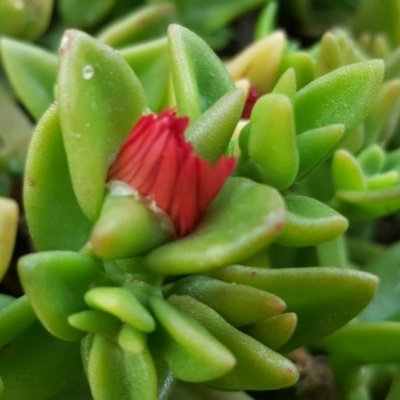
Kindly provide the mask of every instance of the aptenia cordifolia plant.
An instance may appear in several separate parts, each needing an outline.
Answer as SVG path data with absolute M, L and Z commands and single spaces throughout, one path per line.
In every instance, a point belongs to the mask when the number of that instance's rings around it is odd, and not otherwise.
M 48 29 L 53 1 L 0 2 L 1 59 L 5 73 L 0 88 L 0 192 L 0 277 L 4 277 L 11 262 L 19 222 L 18 177 L 23 176 L 23 209 L 33 250 L 17 259 L 18 273 L 24 294 L 16 298 L 7 293 L 0 295 L 0 398 L 6 400 L 245 400 L 256 398 L 370 400 L 400 399 L 398 297 L 400 249 L 397 243 L 387 248 L 373 241 L 383 216 L 396 215 L 400 207 L 400 159 L 397 128 L 400 95 L 397 24 L 372 23 L 379 2 L 371 0 L 347 7 L 353 15 L 352 29 L 331 30 L 305 50 L 274 27 L 279 4 L 270 1 L 262 11 L 255 27 L 255 42 L 223 62 L 210 47 L 221 48 L 228 40 L 226 24 L 242 13 L 265 3 L 261 1 L 207 1 L 202 6 L 192 1 L 149 2 L 120 19 L 115 19 L 133 7 L 121 1 L 60 1 L 57 10 L 63 21 Z M 319 9 L 306 1 L 293 9 L 311 31 Z M 400 1 L 389 0 L 381 10 L 385 18 L 400 7 Z M 108 17 L 108 26 L 102 26 L 97 37 L 84 32 L 100 25 Z M 25 42 L 41 37 L 41 45 Z M 42 46 L 58 47 L 58 54 Z M 10 87 L 28 114 L 20 108 Z

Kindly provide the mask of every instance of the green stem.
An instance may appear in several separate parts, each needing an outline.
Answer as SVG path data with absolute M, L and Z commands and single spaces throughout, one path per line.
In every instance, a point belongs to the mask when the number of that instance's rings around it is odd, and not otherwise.
M 332 240 L 316 246 L 318 259 L 321 266 L 329 266 L 345 268 L 349 268 L 347 256 L 347 252 L 343 234 L 342 235 Z

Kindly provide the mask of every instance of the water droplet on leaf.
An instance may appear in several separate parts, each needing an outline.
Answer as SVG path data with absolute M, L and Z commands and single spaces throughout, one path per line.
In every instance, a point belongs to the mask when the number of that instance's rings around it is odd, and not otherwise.
M 86 65 L 82 70 L 82 75 L 85 80 L 88 80 L 92 78 L 94 74 L 94 70 L 93 66 L 89 65 Z

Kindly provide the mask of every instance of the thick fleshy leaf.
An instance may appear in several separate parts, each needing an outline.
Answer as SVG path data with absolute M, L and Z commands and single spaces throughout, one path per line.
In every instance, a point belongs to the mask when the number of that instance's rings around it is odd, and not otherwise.
M 211 307 L 221 315 L 227 322 L 236 327 L 250 324 L 281 313 L 286 307 L 284 302 L 278 297 L 254 288 L 237 284 L 230 284 L 205 276 L 196 275 L 190 277 L 184 278 L 174 284 L 171 289 L 171 293 L 181 295 L 189 295 Z
M 115 343 L 101 335 L 95 335 L 89 350 L 88 357 L 87 374 L 93 397 L 97 399 L 107 400 L 126 399 L 131 399 L 152 400 L 157 399 L 157 376 L 152 357 L 147 348 L 140 354 L 133 354 L 122 349 Z
M 264 3 L 264 0 L 249 0 L 245 2 L 241 0 L 219 0 L 217 3 L 212 0 L 203 0 L 201 3 L 196 0 L 177 0 L 173 2 L 176 3 L 180 17 L 185 25 L 196 31 L 203 33 L 209 33 L 223 27 L 237 17 Z
M 400 322 L 395 322 L 386 321 L 382 322 L 375 322 L 351 324 L 346 326 L 319 342 L 317 346 L 322 345 L 324 349 L 335 354 L 335 357 L 354 363 L 398 363 L 400 360 L 400 349 L 398 345 L 400 334 Z
M 297 178 L 299 178 L 303 176 L 319 165 L 329 157 L 335 149 L 335 145 L 339 142 L 343 134 L 345 127 L 341 124 L 336 124 L 314 129 L 304 132 L 296 137 L 299 156 L 299 168 Z
M 396 244 L 389 247 L 378 257 L 363 267 L 365 271 L 379 276 L 379 285 L 377 293 L 373 300 L 358 317 L 360 321 L 367 322 L 386 320 L 390 319 L 400 321 L 400 304 L 398 300 L 398 294 L 400 270 L 400 245 Z
M 53 105 L 43 117 L 37 126 L 31 141 L 27 159 L 24 180 L 24 206 L 30 234 L 38 251 L 49 250 L 79 250 L 88 240 L 91 228 L 91 224 L 79 207 L 73 190 L 59 124 L 57 107 Z
M 134 294 L 124 288 L 118 287 L 98 287 L 89 290 L 85 295 L 85 302 L 92 308 L 107 312 L 140 330 L 146 332 L 152 332 L 155 328 L 155 321 L 151 315 L 139 301 Z
M 289 340 L 296 328 L 297 324 L 297 317 L 295 313 L 283 313 L 241 328 L 243 332 L 252 337 L 273 350 L 277 350 Z
M 21 35 L 19 35 L 23 40 L 33 41 L 40 37 L 48 27 L 51 19 L 53 8 L 54 0 L 30 0 L 28 1 L 24 1 L 21 3 L 13 3 L 18 5 L 15 7 L 18 8 L 23 9 L 24 15 L 24 27 Z
M 17 174 L 22 174 L 26 158 L 28 146 L 32 135 L 33 127 L 29 118 L 21 109 L 13 97 L 0 84 L 0 139 L 2 144 L 0 152 L 0 164 L 10 172 Z M 0 184 L 3 188 L 4 183 Z
M 340 190 L 335 192 L 335 201 L 333 205 L 336 210 L 350 219 L 369 219 L 381 217 L 389 214 L 400 209 L 400 185 L 378 190 L 352 191 Z
M 283 227 L 285 210 L 283 201 L 278 192 L 270 187 L 256 183 L 244 178 L 230 178 L 218 196 L 211 204 L 196 229 L 189 235 L 181 239 L 162 246 L 149 253 L 143 260 L 143 264 L 149 271 L 162 274 L 178 274 L 197 273 L 239 262 L 249 257 L 265 247 L 277 236 Z
M 365 120 L 364 126 L 366 139 L 364 144 L 371 144 L 382 138 L 388 139 L 390 136 L 390 132 L 381 133 L 381 132 L 388 118 L 395 113 L 398 114 L 398 107 L 400 96 L 400 79 L 395 79 L 383 84 L 376 99 L 371 111 Z
M 212 272 L 212 276 L 227 282 L 234 282 L 255 287 L 275 294 L 283 299 L 287 305 L 287 311 L 296 313 L 298 320 L 298 325 L 291 339 L 282 347 L 281 351 L 286 352 L 305 344 L 319 339 L 333 332 L 353 318 L 371 301 L 377 289 L 378 281 L 376 276 L 359 271 L 327 267 L 313 267 L 278 269 L 264 269 L 240 266 L 232 266 Z
M 173 4 L 168 3 L 160 4 L 150 5 L 134 11 L 110 25 L 109 25 L 98 34 L 98 39 L 112 47 L 120 47 L 153 39 L 165 34 L 168 25 L 176 21 L 176 11 Z
M 351 153 L 343 149 L 339 149 L 335 154 L 333 158 L 332 165 L 332 170 L 333 182 L 336 190 L 347 190 L 362 191 L 366 189 L 366 183 L 364 175 L 360 165 L 355 157 Z
M 276 389 L 292 385 L 298 380 L 298 373 L 295 367 L 289 360 L 269 349 L 256 340 L 234 328 L 223 319 L 219 314 L 209 307 L 193 298 L 189 296 L 179 296 L 175 295 L 170 297 L 171 303 L 196 319 L 213 335 L 232 351 L 235 357 L 237 362 L 234 368 L 229 372 L 220 378 L 207 383 L 215 387 L 227 390 L 261 390 Z
M 150 306 L 160 325 L 156 331 L 150 338 L 153 348 L 168 362 L 169 366 L 176 377 L 182 380 L 192 382 L 197 382 L 208 381 L 219 377 L 225 374 L 233 368 L 235 364 L 235 358 L 229 350 L 209 333 L 198 321 L 180 310 L 166 301 L 157 297 L 150 298 Z
M 16 337 L 31 326 L 36 320 L 36 316 L 26 296 L 24 295 L 4 307 L 0 311 L 0 348 L 6 345 Z
M 381 60 L 373 60 L 358 63 L 339 68 L 317 79 L 299 91 L 296 95 L 295 109 L 296 121 L 296 128 L 299 133 L 316 128 L 334 124 L 341 124 L 345 125 L 344 139 L 364 120 L 370 110 L 378 94 L 383 76 L 383 64 Z M 351 106 L 351 113 L 347 112 Z
M 0 375 L 4 385 L 3 398 L 9 400 L 20 400 L 47 399 L 73 385 L 79 375 L 83 372 L 82 367 L 79 344 L 66 342 L 52 337 L 43 327 L 38 321 L 17 337 L 7 346 L 3 347 L 0 359 Z
M 294 118 L 292 104 L 289 98 L 284 95 L 272 93 L 260 98 L 256 103 L 251 114 L 250 130 L 248 138 L 248 154 L 252 166 L 256 171 L 263 183 L 268 184 L 280 190 L 287 188 L 294 180 L 298 170 L 298 155 L 296 143 Z
M 296 77 L 295 72 L 293 68 L 288 68 L 282 75 L 279 80 L 274 87 L 272 92 L 275 93 L 284 95 L 290 99 L 293 106 L 296 92 Z
M 161 218 L 146 205 L 132 196 L 118 196 L 108 195 L 104 202 L 100 216 L 95 223 L 90 236 L 90 247 L 93 254 L 97 257 L 105 259 L 120 259 L 129 258 L 143 254 L 171 239 L 173 234 L 169 226 L 163 226 Z
M 0 197 L 0 281 L 1 281 L 7 270 L 13 254 L 18 226 L 19 216 L 19 210 L 17 202 L 12 199 L 4 198 Z
M 320 43 L 320 47 L 315 67 L 315 74 L 317 78 L 324 75 L 335 70 L 343 65 L 341 50 L 336 38 L 333 33 L 327 32 L 322 36 Z
M 357 157 L 358 162 L 360 165 L 364 173 L 369 176 L 376 174 L 380 172 L 384 164 L 385 160 L 385 153 L 383 149 L 377 144 L 373 144 L 362 151 Z
M 118 335 L 118 343 L 121 347 L 123 349 L 133 354 L 141 354 L 145 351 L 147 343 L 146 344 L 147 336 L 143 332 L 127 324 L 123 324 Z
M 270 92 L 275 84 L 278 76 L 278 72 L 283 52 L 286 46 L 286 36 L 282 31 L 278 31 L 254 43 L 246 48 L 227 64 L 227 69 L 235 81 L 244 78 L 250 81 L 252 86 L 256 87 L 262 94 Z
M 59 13 L 65 25 L 72 27 L 86 29 L 96 25 L 102 21 L 116 4 L 117 0 L 86 0 L 85 2 L 81 2 L 78 0 L 59 0 L 57 5 L 58 7 Z
M 192 32 L 181 26 L 173 24 L 168 28 L 168 37 L 171 61 L 171 71 L 179 115 L 188 116 L 193 123 L 202 113 L 208 109 L 222 97 L 227 93 L 235 89 L 235 86 L 229 74 L 220 60 L 207 44 L 202 39 Z
M 101 274 L 99 266 L 89 257 L 79 253 L 64 251 L 54 251 L 29 254 L 20 258 L 18 266 L 19 275 L 26 294 L 42 324 L 55 336 L 61 339 L 73 341 L 81 339 L 85 334 L 72 327 L 68 322 L 68 315 L 87 309 L 83 296 L 93 286 L 106 281 Z
M 24 29 L 25 17 L 23 7 L 17 6 L 14 0 L 6 0 L 1 2 L 0 3 L 0 34 L 10 36 L 17 37 L 21 35 Z
M 39 119 L 54 100 L 54 88 L 56 79 L 58 59 L 56 55 L 39 47 L 12 39 L 3 38 L 1 41 L 1 50 L 2 58 L 7 75 L 16 93 L 21 101 L 35 119 Z
M 254 35 L 254 40 L 256 41 L 261 39 L 265 36 L 271 33 L 275 30 L 276 26 L 276 22 L 278 10 L 278 3 L 275 1 L 269 1 L 265 6 L 259 15 L 256 25 Z
M 93 333 L 99 333 L 105 335 L 115 335 L 118 330 L 121 326 L 121 321 L 108 313 L 102 311 L 96 310 L 87 310 L 69 315 L 68 319 L 68 323 L 75 328 L 86 332 Z
M 143 111 L 145 99 L 142 87 L 132 70 L 119 53 L 82 32 L 68 29 L 64 34 L 60 50 L 60 62 L 58 78 L 58 100 L 61 126 L 74 190 L 81 208 L 90 219 L 95 219 L 99 214 L 104 195 L 104 185 L 109 164 L 118 151 L 130 130 Z
M 146 103 L 149 108 L 155 112 L 161 111 L 166 106 L 167 100 L 169 81 L 169 56 L 168 51 L 167 40 L 164 36 L 163 38 L 137 45 L 125 48 L 121 50 L 121 54 L 133 70 L 139 79 L 143 87 L 146 97 Z
M 201 157 L 215 163 L 226 151 L 235 128 L 241 117 L 244 104 L 244 95 L 242 90 L 238 89 L 227 93 L 194 121 L 185 132 L 185 136 L 188 141 L 192 143 L 196 153 Z
M 291 247 L 300 247 L 313 246 L 333 239 L 344 233 L 348 226 L 348 221 L 342 215 L 323 203 L 311 197 L 293 195 L 285 198 L 287 213 L 283 230 L 275 241 L 278 244 Z
M 314 78 L 315 62 L 308 53 L 302 52 L 301 51 L 297 52 L 291 53 L 282 57 L 282 61 L 279 70 L 283 72 L 292 67 L 295 71 L 296 81 L 296 85 L 299 90 L 309 84 Z

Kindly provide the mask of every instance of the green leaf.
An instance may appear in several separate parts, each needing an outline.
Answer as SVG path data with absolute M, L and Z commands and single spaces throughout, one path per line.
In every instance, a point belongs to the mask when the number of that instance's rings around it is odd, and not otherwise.
M 38 120 L 54 100 L 54 88 L 56 80 L 58 57 L 52 53 L 36 46 L 12 39 L 3 38 L 1 41 L 1 49 L 4 66 L 7 74 L 13 87 L 19 98 L 34 118 Z
M 400 305 L 398 299 L 398 293 L 400 270 L 400 245 L 396 244 L 387 248 L 383 254 L 366 265 L 362 268 L 367 272 L 377 275 L 379 279 L 379 285 L 377 293 L 373 300 L 358 317 L 359 321 L 368 322 L 386 320 L 400 320 Z
M 231 352 L 208 332 L 198 321 L 180 310 L 173 305 L 163 299 L 153 296 L 150 300 L 150 306 L 160 325 L 154 334 L 150 336 L 152 347 L 159 354 L 167 361 L 174 375 L 181 380 L 192 382 L 197 382 L 208 381 L 224 375 L 234 367 L 235 363 L 235 359 Z
M 287 305 L 287 312 L 295 312 L 298 318 L 297 327 L 291 339 L 279 350 L 285 353 L 305 344 L 313 342 L 333 332 L 353 318 L 369 303 L 375 294 L 379 280 L 373 275 L 367 273 L 339 268 L 323 267 L 312 267 L 277 269 L 264 269 L 248 267 L 238 265 L 224 268 L 213 272 L 212 276 L 227 282 L 234 282 L 267 291 L 281 297 Z
M 271 33 L 275 30 L 276 26 L 276 22 L 278 10 L 278 3 L 275 1 L 268 1 L 258 17 L 255 29 L 254 36 L 254 40 L 256 41 L 261 39 L 265 36 Z
M 244 78 L 248 79 L 252 86 L 256 87 L 262 94 L 269 93 L 272 89 L 277 81 L 279 68 L 281 61 L 283 52 L 287 43 L 285 34 L 281 31 L 277 31 L 266 37 L 260 40 L 255 42 L 249 46 L 227 63 L 227 68 L 230 74 L 235 81 Z
M 133 354 L 141 354 L 145 351 L 147 343 L 146 344 L 147 336 L 143 332 L 127 324 L 123 324 L 118 335 L 118 343 L 121 347 L 123 349 Z
M 235 86 L 229 74 L 220 60 L 207 44 L 202 39 L 192 32 L 181 26 L 173 24 L 168 28 L 168 38 L 170 51 L 172 80 L 174 87 L 179 115 L 188 116 L 193 123 L 202 113 L 208 109 L 222 97 L 227 93 L 235 89 Z
M 155 322 L 152 316 L 147 310 L 139 301 L 134 294 L 124 288 L 118 287 L 98 287 L 89 290 L 84 296 L 86 304 L 95 309 L 107 312 L 136 328 L 144 332 L 152 332 L 155 328 Z
M 211 307 L 216 311 L 228 322 L 235 327 L 247 325 L 281 313 L 286 307 L 285 303 L 278 297 L 254 288 L 242 285 L 234 284 L 230 284 L 205 276 L 196 275 L 190 277 L 184 278 L 175 283 L 171 289 L 172 294 L 185 295 L 189 295 Z
M 25 23 L 25 18 L 24 11 L 23 7 L 17 6 L 14 0 L 5 0 L 0 2 L 0 34 L 3 35 L 12 36 L 16 37 L 21 35 L 23 31 Z
M 186 139 L 191 142 L 196 152 L 199 156 L 208 160 L 213 163 L 217 161 L 226 151 L 233 133 L 241 117 L 245 99 L 242 90 L 238 89 L 227 93 L 194 121 L 185 132 Z
M 9 199 L 0 197 L 0 268 L 0 282 L 7 271 L 7 270 L 12 257 L 17 233 L 19 218 L 19 210 L 17 202 L 12 199 Z
M 204 34 L 213 32 L 218 29 L 223 27 L 237 17 L 265 3 L 264 0 L 248 0 L 244 2 L 241 0 L 220 0 L 216 2 L 212 0 L 203 0 L 201 3 L 196 0 L 175 0 L 179 15 L 185 26 L 187 26 L 194 30 Z
M 1 397 L 8 400 L 21 400 L 46 399 L 74 385 L 78 376 L 83 373 L 79 344 L 66 342 L 53 337 L 37 322 L 17 337 L 7 346 L 2 348 L 2 353 L 0 359 L 0 375 L 4 385 L 4 390 Z
M 295 105 L 296 127 L 298 133 L 324 126 L 335 124 L 345 124 L 345 131 L 343 138 L 347 137 L 364 119 L 368 114 L 379 92 L 383 76 L 383 64 L 381 60 L 373 60 L 358 63 L 339 68 L 315 80 L 306 86 L 297 93 Z
M 336 37 L 332 33 L 328 32 L 322 36 L 320 43 L 320 47 L 315 67 L 315 74 L 317 78 L 331 72 L 343 65 L 341 50 Z
M 173 4 L 168 3 L 164 4 L 158 4 L 146 6 L 135 10 L 121 18 L 117 19 L 115 22 L 109 25 L 100 32 L 97 37 L 99 40 L 110 46 L 119 48 L 120 47 L 142 42 L 159 37 L 165 33 L 169 25 L 176 21 L 177 17 L 175 8 Z
M 281 74 L 288 69 L 293 68 L 295 72 L 296 82 L 296 88 L 300 89 L 309 84 L 314 78 L 315 62 L 308 53 L 298 51 L 286 55 L 282 57 L 282 61 L 280 67 Z
M 29 300 L 36 314 L 42 323 L 54 336 L 67 341 L 74 341 L 82 338 L 85 334 L 72 327 L 68 322 L 68 316 L 77 312 L 87 309 L 83 296 L 93 286 L 106 281 L 101 274 L 99 266 L 89 257 L 83 254 L 66 251 L 48 252 L 33 253 L 19 258 L 18 269 L 20 279 Z
M 289 360 L 269 349 L 251 337 L 246 335 L 233 327 L 229 324 L 216 312 L 204 304 L 189 296 L 179 296 L 175 295 L 170 297 L 170 302 L 186 313 L 195 318 L 213 335 L 231 350 L 237 362 L 234 368 L 229 372 L 220 378 L 207 383 L 217 388 L 228 390 L 265 390 L 276 389 L 292 385 L 298 380 L 298 373 L 295 367 Z
M 7 306 L 0 308 L 0 348 L 6 345 L 16 337 L 31 326 L 36 320 L 36 316 L 26 296 L 25 295 L 12 301 Z
M 66 26 L 67 26 L 85 29 L 92 27 L 102 22 L 116 4 L 117 0 L 86 0 L 85 2 L 81 2 L 78 0 L 59 0 L 57 5 L 58 7 L 59 14 Z
M 252 324 L 241 328 L 242 331 L 248 335 L 254 338 L 266 346 L 273 350 L 277 350 L 288 341 L 295 331 L 297 324 L 297 317 L 295 313 L 283 313 Z
M 355 157 L 351 153 L 343 149 L 339 149 L 334 155 L 332 163 L 332 168 L 333 182 L 336 190 L 348 190 L 361 191 L 366 189 L 366 183 L 364 175 L 360 165 Z
M 45 31 L 48 27 L 51 19 L 53 8 L 54 0 L 31 0 L 27 1 L 25 0 L 22 4 L 22 8 L 24 12 L 24 27 L 21 35 L 20 36 L 23 40 L 33 41 L 40 37 Z
M 369 176 L 379 173 L 382 169 L 385 161 L 385 153 L 383 149 L 377 144 L 373 144 L 362 151 L 357 157 L 358 162 L 360 165 L 364 173 Z
M 169 81 L 169 76 L 170 64 L 167 39 L 164 37 L 158 39 L 134 46 L 127 47 L 121 50 L 121 54 L 125 60 L 133 70 L 139 79 L 143 87 L 146 97 L 146 103 L 149 108 L 155 112 L 160 111 L 164 108 L 167 100 Z
M 345 127 L 341 124 L 336 124 L 310 130 L 302 133 L 296 137 L 299 156 L 299 168 L 297 178 L 301 178 L 306 174 L 326 160 L 332 153 L 342 137 Z
M 32 138 L 28 154 L 24 179 L 24 206 L 30 234 L 37 250 L 78 250 L 88 241 L 91 224 L 82 212 L 78 204 L 73 190 L 59 124 L 57 107 L 53 105 L 39 122 Z
M 248 154 L 252 166 L 260 176 L 262 182 L 270 185 L 280 190 L 285 189 L 293 183 L 298 170 L 298 154 L 296 144 L 294 119 L 292 105 L 290 99 L 283 95 L 273 93 L 262 96 L 256 103 L 251 113 L 250 130 L 248 138 Z
M 284 246 L 295 247 L 300 247 L 313 246 L 333 239 L 344 233 L 348 226 L 348 221 L 342 215 L 323 203 L 311 197 L 293 195 L 285 198 L 287 210 L 284 229 L 274 242 Z
M 95 223 L 90 236 L 90 247 L 92 254 L 99 258 L 108 259 L 121 259 L 134 257 L 146 253 L 150 250 L 170 240 L 173 235 L 169 226 L 161 223 L 159 216 L 141 201 L 136 199 L 132 196 L 114 196 L 111 194 L 106 196 L 99 218 Z
M 238 262 L 249 257 L 265 247 L 278 235 L 283 226 L 285 209 L 283 201 L 277 191 L 267 186 L 256 183 L 244 178 L 230 178 L 220 193 L 210 206 L 199 224 L 191 234 L 179 240 L 164 245 L 152 251 L 144 257 L 143 264 L 150 272 L 164 274 L 177 274 L 198 273 Z
M 294 102 L 296 93 L 296 77 L 295 72 L 293 68 L 288 68 L 282 75 L 279 80 L 274 87 L 272 92 L 275 93 L 284 95 L 290 99 L 293 106 Z
M 102 311 L 94 310 L 87 310 L 72 314 L 68 316 L 68 323 L 75 328 L 86 332 L 93 333 L 99 333 L 105 335 L 115 335 L 115 334 L 121 326 L 121 321 L 108 313 Z
M 116 344 L 102 335 L 96 335 L 89 350 L 87 372 L 92 394 L 95 399 L 109 400 L 124 399 L 129 399 L 152 400 L 157 399 L 157 374 L 152 357 L 147 348 L 142 354 L 133 354 L 122 349 Z
M 340 358 L 352 363 L 398 363 L 400 359 L 400 350 L 398 343 L 400 335 L 400 322 L 375 322 L 351 324 L 346 326 L 319 342 L 317 346 L 321 345 L 330 352 L 334 353 L 336 358 Z
M 143 111 L 145 100 L 140 83 L 131 69 L 119 53 L 82 32 L 74 30 L 67 30 L 63 37 L 60 52 L 60 62 L 58 80 L 58 101 L 60 113 L 60 121 L 75 194 L 85 214 L 92 220 L 98 216 L 103 201 L 106 175 L 110 163 Z
M 354 220 L 361 219 L 369 219 L 376 218 L 390 214 L 400 209 L 400 186 L 398 185 L 391 187 L 377 190 L 353 191 L 340 190 L 335 192 L 335 200 L 333 205 L 336 210 L 350 219 Z
M 383 84 L 381 88 L 370 112 L 365 120 L 364 126 L 366 139 L 364 144 L 372 144 L 382 138 L 389 140 L 387 133 L 383 134 L 382 131 L 390 116 L 394 114 L 397 122 L 398 116 L 398 110 L 400 95 L 400 79 L 394 79 Z

